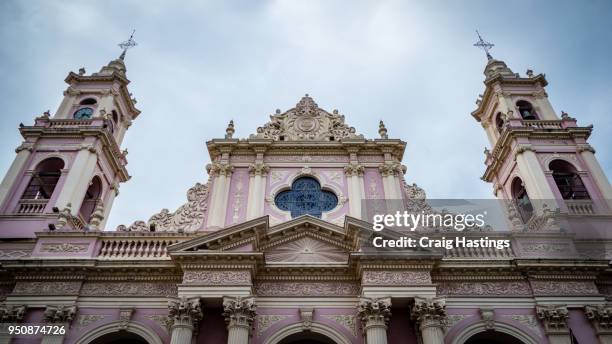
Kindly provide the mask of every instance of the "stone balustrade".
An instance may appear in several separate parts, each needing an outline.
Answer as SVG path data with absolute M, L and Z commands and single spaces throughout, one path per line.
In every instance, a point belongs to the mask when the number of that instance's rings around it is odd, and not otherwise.
M 169 258 L 167 254 L 167 247 L 180 241 L 178 238 L 171 238 L 167 237 L 153 237 L 149 238 L 137 237 L 123 237 L 103 238 L 98 256 L 101 259 L 150 259 Z

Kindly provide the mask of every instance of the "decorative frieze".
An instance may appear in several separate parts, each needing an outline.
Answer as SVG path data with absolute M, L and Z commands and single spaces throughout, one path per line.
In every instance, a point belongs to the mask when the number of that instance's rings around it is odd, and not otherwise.
M 43 314 L 44 320 L 47 323 L 70 323 L 74 318 L 76 314 L 76 305 L 57 305 L 55 306 L 47 306 Z
M 468 282 L 442 282 L 438 284 L 437 293 L 439 295 L 454 295 L 469 296 L 528 296 L 532 294 L 528 282 L 524 281 L 470 281 Z
M 89 243 L 43 243 L 40 250 L 41 252 L 58 253 L 75 253 L 86 252 L 89 247 Z
M 288 282 L 260 282 L 255 285 L 255 293 L 259 296 L 353 296 L 358 295 L 360 291 L 358 285 L 354 283 L 344 282 L 306 282 L 302 283 Z
M 251 285 L 251 276 L 249 271 L 243 270 L 185 270 L 183 277 L 183 283 L 193 285 L 212 285 L 216 286 L 221 285 Z
M 249 328 L 252 326 L 256 313 L 255 297 L 242 297 L 238 296 L 236 297 L 224 297 L 223 302 L 223 315 L 229 328 L 236 326 Z
M 568 296 L 577 296 L 598 295 L 599 291 L 593 281 L 546 281 L 534 280 L 530 282 L 534 295 Z
M 81 287 L 81 282 L 56 282 L 17 282 L 13 291 L 13 295 L 77 295 Z
M 429 285 L 432 283 L 430 275 L 428 271 L 402 271 L 385 270 L 381 271 L 363 271 L 362 284 L 365 285 L 401 286 L 412 285 Z
M 545 306 L 536 306 L 536 313 L 538 318 L 543 322 L 545 330 L 547 334 L 565 334 L 569 332 L 568 329 L 567 322 L 569 315 L 566 305 L 547 305 Z
M 83 284 L 80 295 L 83 296 L 139 296 L 143 295 L 150 296 L 173 296 L 177 295 L 177 286 L 173 283 L 154 283 L 132 282 L 128 283 L 124 282 L 88 282 Z
M 168 316 L 168 323 L 171 327 L 178 326 L 187 326 L 197 328 L 197 323 L 202 319 L 203 315 L 199 298 L 194 298 L 190 299 L 183 297 L 178 299 L 169 301 L 168 306 L 169 311 Z

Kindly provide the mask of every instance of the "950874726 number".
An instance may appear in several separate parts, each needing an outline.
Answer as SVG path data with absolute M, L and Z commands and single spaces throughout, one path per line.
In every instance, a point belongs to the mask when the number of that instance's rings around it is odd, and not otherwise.
M 40 335 L 62 335 L 66 334 L 66 325 L 47 325 L 43 324 L 37 325 L 38 324 L 12 325 L 12 324 L 5 327 L 9 335 L 33 335 L 31 336 Z

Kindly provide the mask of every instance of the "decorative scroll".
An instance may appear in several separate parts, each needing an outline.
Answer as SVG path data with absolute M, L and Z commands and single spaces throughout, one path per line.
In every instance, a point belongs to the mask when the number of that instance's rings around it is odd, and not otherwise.
M 89 243 L 58 243 L 56 244 L 46 243 L 41 245 L 41 252 L 60 253 L 78 253 L 87 251 L 89 247 Z
M 362 279 L 364 285 L 386 285 L 392 286 L 404 285 L 427 285 L 431 284 L 431 277 L 428 271 L 392 271 L 387 270 L 383 271 L 364 271 Z
M 249 271 L 240 270 L 236 271 L 228 270 L 185 270 L 183 277 L 183 283 L 186 284 L 209 285 L 251 285 L 251 276 Z
M 276 323 L 277 323 L 289 317 L 288 315 L 258 315 L 257 318 L 257 332 L 258 336 L 260 336 L 269 328 Z
M 363 138 L 363 135 L 357 135 L 354 128 L 347 125 L 344 121 L 344 117 L 335 110 L 331 113 L 319 108 L 312 98 L 306 94 L 297 104 L 294 108 L 282 113 L 278 109 L 275 115 L 270 116 L 270 121 L 263 126 L 257 129 L 257 134 L 250 136 L 254 138 L 271 139 L 275 141 L 339 141 L 349 138 Z
M 85 328 L 91 324 L 101 320 L 105 318 L 105 315 L 89 314 L 85 314 L 87 315 L 80 315 L 77 319 L 78 328 L 81 330 Z
M 58 305 L 56 306 L 48 306 L 45 310 L 43 315 L 44 317 L 44 321 L 48 323 L 70 323 L 76 315 L 76 305 Z
M 81 282 L 18 282 L 13 290 L 13 294 L 18 295 L 74 295 L 78 294 L 81 286 Z
M 553 296 L 572 295 L 577 296 L 598 295 L 599 292 L 595 284 L 591 281 L 531 281 L 531 286 L 535 295 L 549 295 Z
M 85 296 L 156 296 L 173 296 L 177 295 L 177 288 L 175 284 L 171 283 L 146 283 L 134 282 L 130 283 L 118 282 L 92 282 L 83 284 L 80 295 Z
M 504 282 L 488 281 L 484 282 L 474 281 L 468 282 L 445 282 L 439 283 L 437 290 L 437 295 L 454 295 L 477 296 L 527 296 L 531 295 L 531 291 L 529 285 L 526 281 L 518 281 Z
M 149 222 L 140 221 L 136 221 L 128 227 L 121 225 L 117 227 L 117 231 L 127 231 L 146 232 L 150 231 L 163 232 L 194 232 L 198 230 L 203 223 L 208 206 L 209 183 L 205 184 L 197 183 L 187 191 L 187 197 L 188 202 L 180 207 L 175 212 L 171 213 L 165 208 L 158 213 L 150 217 Z
M 236 326 L 243 326 L 250 328 L 256 316 L 256 306 L 254 297 L 246 297 L 244 298 L 239 296 L 237 297 L 225 297 L 223 300 L 223 315 L 229 328 Z
M 356 317 L 353 315 L 345 314 L 343 315 L 326 315 L 322 316 L 325 317 L 337 323 L 345 328 L 355 337 L 357 337 L 356 326 Z
M 353 296 L 359 294 L 359 288 L 355 283 L 337 282 L 331 282 L 327 283 L 323 282 L 306 282 L 302 283 L 288 282 L 260 282 L 255 285 L 255 293 L 259 296 Z
M 364 331 L 369 327 L 381 326 L 386 327 L 390 319 L 391 313 L 391 298 L 385 298 L 374 299 L 368 298 L 361 298 L 358 305 L 358 313 L 364 326 Z

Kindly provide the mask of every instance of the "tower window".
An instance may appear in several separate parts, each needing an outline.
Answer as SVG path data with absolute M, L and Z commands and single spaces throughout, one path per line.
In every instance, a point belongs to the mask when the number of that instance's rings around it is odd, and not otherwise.
M 79 213 L 85 223 L 88 223 L 95 208 L 100 199 L 102 189 L 102 185 L 99 177 L 95 176 L 92 180 L 87 190 L 80 208 Z
M 501 135 L 502 130 L 503 132 L 503 127 L 504 123 L 503 116 L 501 112 L 498 112 L 496 115 L 495 120 L 495 124 L 498 131 Z
M 275 203 L 279 209 L 286 211 L 290 211 L 293 218 L 306 214 L 321 218 L 323 212 L 332 210 L 338 203 L 338 197 L 333 193 L 328 191 L 322 190 L 320 184 L 316 179 L 308 177 L 303 177 L 295 180 L 292 185 L 290 190 L 280 192 L 275 198 Z
M 526 190 L 521 179 L 517 177 L 513 180 L 511 188 L 512 197 L 515 203 L 520 216 L 525 223 L 531 219 L 533 212 L 533 207 L 530 200 Z
M 84 99 L 78 104 L 83 105 L 94 105 L 98 102 L 93 98 L 87 98 L 85 99 Z
M 554 160 L 549 165 L 550 170 L 553 172 L 553 178 L 563 199 L 591 199 L 583 183 L 574 166 L 562 160 Z
M 536 114 L 531 103 L 523 100 L 516 102 L 516 106 L 518 107 L 521 117 L 525 120 L 536 120 L 537 118 Z
M 115 124 L 118 124 L 119 122 L 119 117 L 118 113 L 114 110 L 112 110 L 112 119 Z
M 63 160 L 59 158 L 50 158 L 39 163 L 28 185 L 21 198 L 24 199 L 50 199 L 61 175 L 61 170 L 64 166 Z

